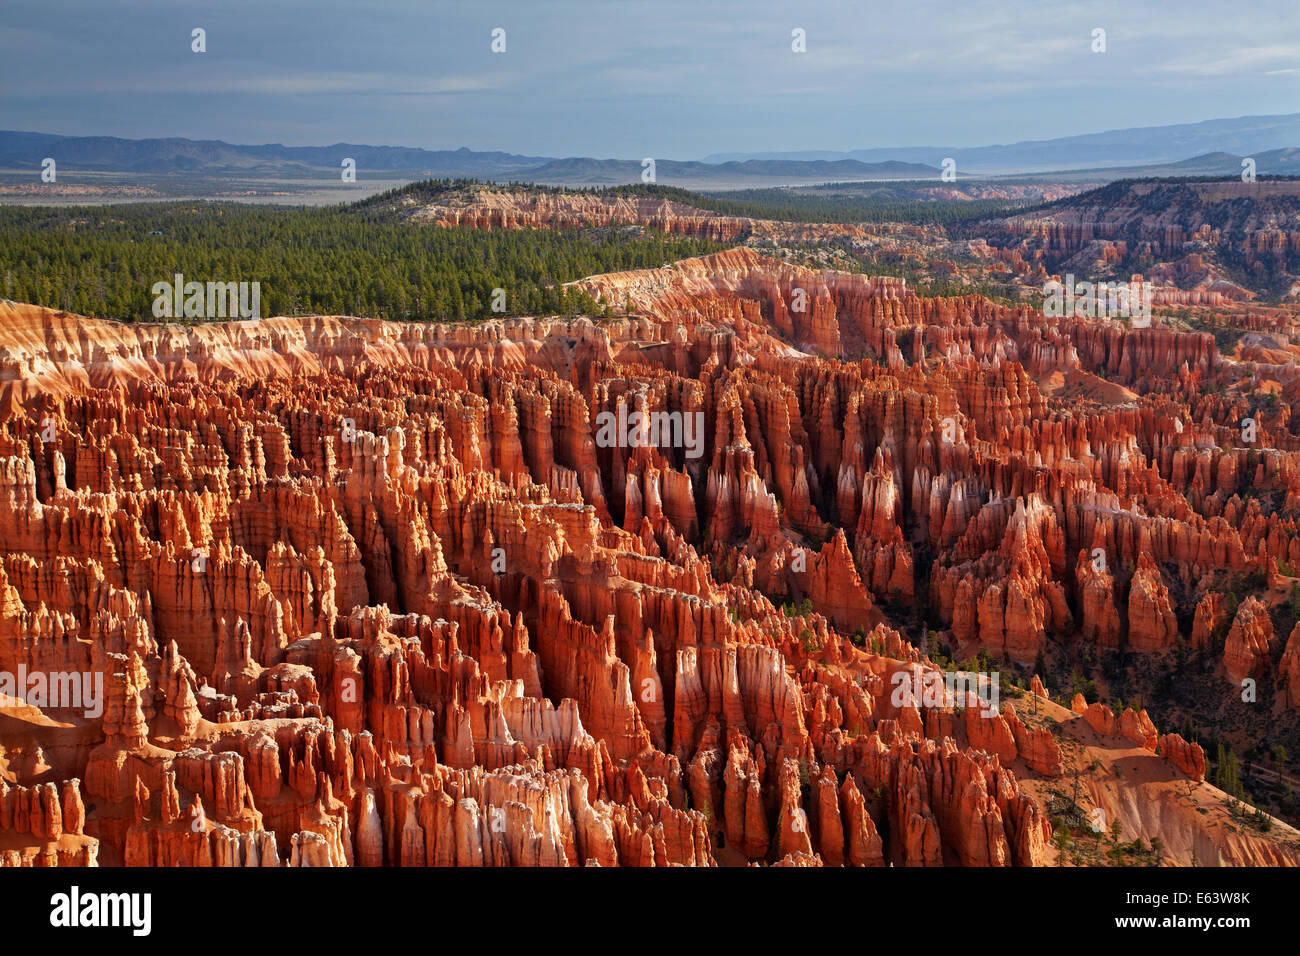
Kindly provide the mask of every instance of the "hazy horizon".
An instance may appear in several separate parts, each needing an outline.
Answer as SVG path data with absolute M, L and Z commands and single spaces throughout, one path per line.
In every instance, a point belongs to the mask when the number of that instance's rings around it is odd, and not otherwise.
M 341 140 L 330 142 L 296 142 L 274 141 L 242 142 L 214 137 L 178 137 L 195 141 L 223 142 L 230 146 L 251 147 L 281 146 L 289 148 L 321 148 L 339 145 L 365 146 L 379 148 L 413 148 L 454 151 L 463 149 L 472 152 L 500 152 L 554 159 L 629 160 L 627 155 L 594 155 L 581 153 L 549 154 L 544 155 L 532 151 L 512 149 L 482 149 L 470 144 L 431 146 L 392 142 L 349 142 Z M 858 149 L 911 149 L 952 147 L 972 149 L 1008 147 L 1038 141 L 1034 138 L 1014 141 L 967 143 L 902 143 L 853 148 Z M 1167 126 L 1195 125 L 1255 118 L 1300 117 L 1300 111 L 1273 116 L 1252 114 L 1229 117 L 1211 117 L 1188 124 L 1164 124 L 1157 126 L 1118 127 L 1107 129 L 1087 130 L 1075 135 L 1099 135 L 1145 129 L 1158 129 Z M 123 136 L 111 133 L 74 133 L 52 129 L 16 129 L 8 131 L 67 137 L 91 136 L 132 140 L 165 140 L 174 136 Z M 659 160 L 690 162 L 723 162 L 715 157 L 733 152 L 729 150 L 703 156 L 660 156 Z M 824 150 L 812 147 L 799 150 L 753 150 L 752 153 L 785 153 L 790 154 L 822 152 L 847 154 L 853 150 Z

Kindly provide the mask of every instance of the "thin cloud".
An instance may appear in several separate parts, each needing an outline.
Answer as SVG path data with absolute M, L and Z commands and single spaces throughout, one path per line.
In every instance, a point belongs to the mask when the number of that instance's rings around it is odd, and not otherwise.
M 1231 74 L 1256 73 L 1262 72 L 1270 74 L 1293 72 L 1295 68 L 1266 69 L 1271 65 L 1288 62 L 1293 63 L 1300 58 L 1300 43 L 1294 44 L 1275 44 L 1243 47 L 1212 59 L 1200 57 L 1187 57 L 1159 66 L 1162 71 L 1202 76 L 1217 76 Z

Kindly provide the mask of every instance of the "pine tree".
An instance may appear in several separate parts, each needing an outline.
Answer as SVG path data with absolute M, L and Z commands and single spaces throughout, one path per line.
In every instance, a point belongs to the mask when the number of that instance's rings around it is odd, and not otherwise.
M 1244 795 L 1244 788 L 1240 779 L 1240 773 L 1238 760 L 1231 746 L 1220 743 L 1218 747 L 1217 754 L 1215 777 L 1215 785 L 1224 792 L 1238 799 L 1242 799 Z

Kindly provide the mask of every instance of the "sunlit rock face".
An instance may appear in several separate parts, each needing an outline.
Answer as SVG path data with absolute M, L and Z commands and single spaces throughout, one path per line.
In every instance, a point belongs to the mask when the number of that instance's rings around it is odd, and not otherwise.
M 593 277 L 579 284 L 631 314 L 608 319 L 514 319 L 475 325 L 401 324 L 342 317 L 279 318 L 198 326 L 120 325 L 10 303 L 0 304 L 0 673 L 84 676 L 82 700 L 16 687 L 0 704 L 0 865 L 298 866 L 1041 865 L 1056 863 L 1044 784 L 1094 759 L 1061 737 L 1106 741 L 1171 781 L 1205 776 L 1198 745 L 1157 729 L 1145 711 L 1053 704 L 1041 682 L 990 707 L 979 687 L 946 688 L 930 656 L 938 649 L 1026 667 L 1050 644 L 1129 649 L 1145 656 L 1226 637 L 1225 676 L 1277 682 L 1292 707 L 1300 694 L 1299 637 L 1284 642 L 1254 603 L 1229 613 L 1209 587 L 1214 575 L 1300 566 L 1295 524 L 1242 493 L 1247 486 L 1296 508 L 1300 478 L 1285 402 L 1257 417 L 1256 444 L 1240 441 L 1245 398 L 1200 387 L 1226 371 L 1211 336 L 1059 318 L 970 297 L 921 299 L 900 279 L 816 272 L 735 250 L 654 270 Z M 1225 862 L 1297 862 L 1276 832 L 1219 848 Z M 1164 798 L 1125 782 L 1094 797 L 1118 806 Z M 1174 859 L 1214 842 L 1165 839 Z M 1160 825 L 1198 834 L 1196 814 L 1174 821 Z

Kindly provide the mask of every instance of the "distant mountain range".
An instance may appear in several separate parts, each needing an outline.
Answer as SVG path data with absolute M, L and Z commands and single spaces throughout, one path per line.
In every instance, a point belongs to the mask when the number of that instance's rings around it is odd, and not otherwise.
M 953 157 L 959 177 L 1061 173 L 1068 179 L 1086 174 L 1113 178 L 1161 175 L 1239 175 L 1243 156 L 1255 158 L 1257 174 L 1300 173 L 1300 114 L 1213 120 L 1195 124 L 1130 129 L 985 147 L 908 147 L 832 152 L 717 154 L 700 161 L 655 160 L 656 182 L 693 189 L 722 189 L 866 180 L 938 180 L 943 159 Z M 60 173 L 102 172 L 213 177 L 260 177 L 337 178 L 343 159 L 355 159 L 358 179 L 461 177 L 570 186 L 609 185 L 641 182 L 643 171 L 641 159 L 558 158 L 466 149 L 440 150 L 339 143 L 331 146 L 237 145 L 215 140 L 198 141 L 180 138 L 131 140 L 113 137 L 78 137 L 0 130 L 0 169 L 36 170 L 47 155 L 56 159 Z
M 997 181 L 1001 178 L 1024 178 L 1067 183 L 1157 177 L 1206 177 L 1239 176 L 1243 171 L 1244 155 L 1216 151 L 1174 162 L 1116 166 L 1106 166 L 1014 175 L 1007 177 L 988 177 L 988 181 Z M 1256 175 L 1300 175 L 1300 146 L 1251 152 L 1249 158 L 1254 160 Z M 975 173 L 971 178 L 978 182 L 984 178 Z
M 1300 145 L 1300 113 L 1283 115 L 1208 120 L 1200 123 L 1123 129 L 1057 138 L 978 147 L 934 146 L 866 149 L 843 152 L 824 151 L 714 154 L 703 159 L 707 164 L 761 159 L 765 160 L 828 161 L 851 159 L 869 163 L 893 160 L 902 162 L 938 164 L 947 156 L 955 159 L 959 173 L 998 173 L 1035 172 L 1176 162 L 1217 152 L 1243 156 Z
M 641 182 L 643 170 L 642 160 L 541 157 L 462 149 L 437 151 L 403 147 L 378 147 L 344 143 L 320 147 L 289 147 L 278 144 L 246 146 L 217 141 L 197 141 L 179 138 L 134 140 L 111 137 L 70 137 L 28 132 L 0 131 L 0 168 L 37 169 L 45 156 L 53 156 L 62 171 L 268 175 L 322 173 L 335 177 L 345 157 L 355 160 L 359 178 L 378 173 L 525 181 L 558 185 L 609 185 Z M 851 158 L 832 161 L 758 160 L 712 164 L 663 159 L 656 162 L 655 179 L 666 184 L 703 187 L 737 184 L 760 186 L 811 181 L 937 178 L 940 169 L 929 165 L 892 161 L 865 163 Z
M 53 156 L 61 168 L 102 171 L 271 173 L 297 170 L 338 170 L 344 158 L 354 158 L 359 171 L 405 172 L 421 171 L 458 176 L 493 176 L 531 168 L 550 162 L 550 158 L 461 149 L 436 151 L 413 148 L 339 143 L 320 147 L 288 147 L 280 144 L 236 145 L 216 140 L 199 141 L 181 138 L 135 140 L 112 137 L 80 137 L 26 132 L 0 131 L 0 168 L 38 168 L 44 156 Z

